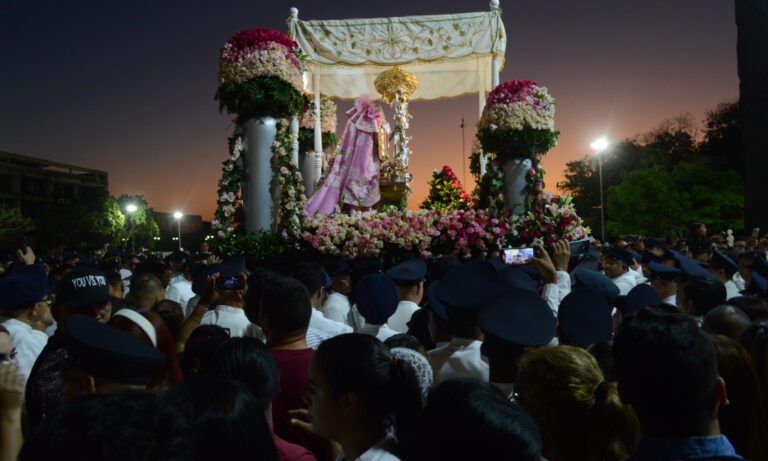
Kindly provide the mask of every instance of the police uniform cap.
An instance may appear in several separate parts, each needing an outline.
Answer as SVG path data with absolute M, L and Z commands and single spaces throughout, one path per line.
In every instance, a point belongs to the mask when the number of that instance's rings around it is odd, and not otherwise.
M 149 383 L 157 370 L 166 363 L 166 356 L 156 349 L 127 333 L 99 322 L 92 318 L 76 314 L 67 321 L 68 349 L 70 354 L 69 367 L 78 368 L 96 377 L 106 379 L 117 384 L 144 385 Z
M 439 280 L 431 283 L 428 287 L 426 291 L 427 299 L 429 303 L 429 307 L 434 314 L 439 318 L 445 322 L 449 322 L 449 321 L 445 304 L 441 302 L 437 295 L 437 291 L 441 282 Z
M 346 257 L 342 256 L 337 259 L 330 264 L 326 266 L 326 270 L 331 277 L 332 277 L 349 273 L 351 269 L 350 268 L 348 261 Z
M 586 288 L 597 292 L 602 295 L 610 305 L 620 293 L 619 288 L 606 276 L 599 272 L 583 268 L 577 270 L 572 274 L 575 288 Z
M 393 280 L 396 285 L 405 286 L 415 285 L 423 281 L 427 272 L 427 265 L 421 258 L 410 258 L 393 267 L 386 271 L 386 274 Z
M 513 289 L 524 289 L 533 292 L 537 292 L 537 286 L 533 279 L 525 272 L 517 267 L 507 266 L 500 271 L 499 274 L 501 279 L 501 283 L 504 290 Z
M 740 294 L 750 296 L 763 296 L 768 295 L 768 281 L 762 276 L 758 273 L 752 272 L 750 280 L 745 289 L 745 290 L 740 291 Z
M 654 288 L 646 284 L 641 284 L 636 286 L 629 291 L 623 304 L 619 309 L 624 316 L 627 316 L 636 312 L 646 306 L 654 306 L 660 304 L 663 300 Z
M 681 274 L 681 278 L 684 282 L 694 276 L 698 276 L 713 280 L 717 280 L 715 276 L 708 270 L 703 267 L 697 261 L 684 257 L 679 260 Z
M 480 312 L 478 318 L 478 325 L 488 339 L 525 347 L 535 347 L 544 346 L 550 343 L 554 336 L 556 327 L 556 319 L 548 305 L 539 295 L 526 289 L 516 288 L 503 290 L 495 297 Z
M 615 249 L 610 249 L 605 256 L 606 259 L 624 262 L 627 266 L 631 266 L 633 263 L 633 257 L 631 253 L 625 250 Z
M 613 330 L 612 308 L 600 292 L 589 289 L 577 289 L 568 294 L 560 304 L 558 311 L 558 321 L 561 339 L 569 344 L 585 348 L 597 342 L 608 341 L 612 338 Z
M 11 312 L 30 308 L 44 298 L 48 292 L 48 276 L 43 268 L 38 265 L 27 265 L 15 270 L 0 278 L 0 310 Z
M 368 323 L 376 325 L 383 325 L 394 313 L 397 309 L 399 299 L 396 287 L 393 281 L 386 275 L 379 273 L 375 273 L 366 275 L 359 281 L 355 291 L 355 301 L 358 310 Z
M 452 308 L 473 310 L 485 306 L 490 300 L 496 296 L 501 289 L 501 284 L 499 275 L 495 268 L 488 262 L 479 260 L 474 260 L 464 264 L 460 267 L 444 276 L 438 288 L 437 295 L 441 302 Z
M 718 250 L 713 250 L 713 252 L 710 260 L 710 264 L 712 267 L 724 269 L 728 277 L 732 277 L 735 273 L 739 271 L 739 267 L 737 263 L 730 258 L 730 257 Z
M 651 262 L 647 265 L 650 272 L 650 280 L 658 279 L 662 280 L 675 282 L 679 280 L 681 276 L 681 270 L 667 265 L 655 262 Z

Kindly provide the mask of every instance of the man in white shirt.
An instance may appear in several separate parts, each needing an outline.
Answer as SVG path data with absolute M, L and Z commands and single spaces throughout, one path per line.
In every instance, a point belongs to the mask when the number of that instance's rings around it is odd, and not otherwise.
M 176 282 L 182 280 L 186 279 L 186 264 L 190 259 L 188 254 L 177 250 L 168 255 L 165 259 L 165 261 L 171 271 L 169 287 Z
M 422 300 L 424 293 L 424 279 L 426 275 L 427 269 L 426 263 L 420 258 L 411 258 L 389 269 L 386 273 L 393 281 L 397 287 L 398 296 L 400 301 L 395 312 L 389 319 L 387 323 L 391 329 L 400 333 L 406 333 L 408 330 L 408 323 L 413 315 L 419 308 L 419 304 Z
M 48 337 L 44 330 L 53 323 L 50 305 L 51 300 L 47 295 L 48 277 L 42 266 L 36 265 L 27 265 L 0 278 L 0 308 L 8 319 L 1 323 L 9 332 L 17 352 L 18 365 L 24 376 L 28 377 L 35 362 L 47 343 Z
M 489 367 L 487 359 L 481 353 L 483 334 L 478 325 L 478 317 L 480 309 L 496 296 L 501 291 L 501 283 L 499 275 L 495 268 L 487 262 L 476 260 L 467 263 L 447 274 L 439 281 L 436 290 L 439 301 L 445 305 L 446 313 L 453 327 L 454 336 L 448 345 L 428 352 L 428 358 L 433 368 L 436 384 L 451 378 L 473 378 L 485 381 L 489 380 Z
M 345 257 L 341 257 L 335 263 L 328 267 L 327 273 L 332 277 L 331 291 L 323 307 L 323 315 L 327 318 L 345 324 L 350 325 L 348 318 L 351 308 L 348 296 L 351 291 L 351 285 L 350 268 Z
M 603 261 L 605 275 L 618 287 L 621 295 L 627 295 L 630 290 L 637 284 L 637 279 L 635 273 L 630 271 L 629 267 L 635 264 L 630 253 L 624 250 L 613 249 L 606 254 Z
M 709 269 L 712 274 L 725 285 L 726 291 L 726 300 L 740 296 L 739 290 L 736 285 L 732 280 L 732 278 L 739 270 L 738 264 L 726 255 L 718 250 L 713 250 L 712 256 L 709 263 Z
M 200 323 L 216 325 L 228 329 L 231 337 L 253 337 L 264 340 L 264 332 L 249 320 L 244 311 L 244 294 L 246 290 L 244 260 L 238 259 L 232 262 L 223 264 L 219 275 L 216 280 L 216 290 L 220 293 L 219 303 L 214 310 L 205 313 Z
M 651 285 L 656 291 L 661 298 L 663 303 L 678 307 L 677 301 L 678 283 L 682 274 L 679 269 L 655 262 L 651 262 L 648 264 L 651 280 Z
M 319 307 L 324 291 L 324 281 L 325 275 L 322 268 L 318 264 L 307 262 L 303 262 L 296 265 L 291 274 L 292 277 L 300 282 L 306 288 L 310 298 L 312 309 L 307 337 L 308 344 L 312 347 L 310 339 L 312 329 L 317 330 L 325 334 L 323 339 L 346 333 L 350 333 L 353 331 L 351 327 L 343 323 L 332 320 L 324 317 Z

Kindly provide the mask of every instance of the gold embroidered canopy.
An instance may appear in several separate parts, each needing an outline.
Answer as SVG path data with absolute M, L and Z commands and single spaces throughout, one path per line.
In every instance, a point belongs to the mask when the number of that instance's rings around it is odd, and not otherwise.
M 378 98 L 374 83 L 375 78 L 390 67 L 399 66 L 414 75 L 419 85 L 411 100 L 430 100 L 479 93 L 488 93 L 498 82 L 498 74 L 504 62 L 506 36 L 497 0 L 492 0 L 490 11 L 464 14 L 340 20 L 298 20 L 298 10 L 292 8 L 289 20 L 290 34 L 307 56 L 307 85 L 314 94 L 321 93 L 333 98 L 353 99 L 365 94 Z

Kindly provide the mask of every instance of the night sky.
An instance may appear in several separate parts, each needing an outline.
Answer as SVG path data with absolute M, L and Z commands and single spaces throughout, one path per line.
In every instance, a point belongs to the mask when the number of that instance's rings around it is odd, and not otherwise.
M 143 194 L 157 211 L 181 210 L 211 218 L 221 163 L 227 156 L 226 139 L 232 129 L 229 115 L 219 113 L 215 100 L 218 50 L 238 30 L 260 26 L 284 30 L 290 6 L 296 6 L 302 19 L 326 19 L 456 13 L 488 10 L 487 0 L 416 0 L 387 2 L 298 0 L 294 1 L 113 1 L 85 2 L 0 0 L 0 150 L 109 171 L 111 194 Z M 558 101 L 556 127 L 561 131 L 560 144 L 545 156 L 547 189 L 553 190 L 567 162 L 587 155 L 591 139 L 604 134 L 614 141 L 645 132 L 666 119 L 688 111 L 700 121 L 717 103 L 738 98 L 736 63 L 736 28 L 732 0 L 515 0 L 500 0 L 508 37 L 505 67 L 500 80 L 531 79 L 547 87 Z M 467 123 L 465 154 L 469 152 L 478 115 L 477 95 L 446 101 L 412 103 L 411 141 L 415 193 L 410 205 L 415 206 L 426 193 L 431 171 L 449 163 L 462 179 L 461 114 Z M 352 103 L 337 101 L 344 110 Z M 339 135 L 345 122 L 339 119 Z

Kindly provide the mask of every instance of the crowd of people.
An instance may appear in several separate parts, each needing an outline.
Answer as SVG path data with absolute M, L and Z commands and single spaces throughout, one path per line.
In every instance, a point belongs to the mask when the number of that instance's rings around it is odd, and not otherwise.
M 353 461 L 496 459 L 532 461 L 768 460 L 768 238 L 707 235 L 706 226 L 696 224 L 686 239 L 625 238 L 608 243 L 592 242 L 587 251 L 573 251 L 570 242 L 560 241 L 548 248 L 535 243 L 532 265 L 506 264 L 500 254 L 477 254 L 467 261 L 445 254 L 426 260 L 406 255 L 390 266 L 380 258 L 246 264 L 245 257 L 222 258 L 207 252 L 158 254 L 110 252 L 93 257 L 68 253 L 39 257 L 28 246 L 1 260 L 0 272 L 0 461 L 87 459 L 132 460 L 340 460 Z

